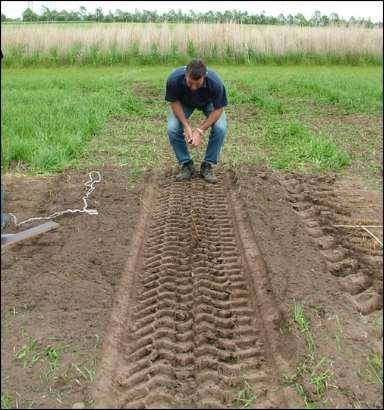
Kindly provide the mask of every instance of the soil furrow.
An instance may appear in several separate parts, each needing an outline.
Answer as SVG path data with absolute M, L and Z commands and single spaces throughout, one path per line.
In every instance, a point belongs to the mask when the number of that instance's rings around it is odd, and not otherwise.
M 109 403 L 112 407 L 131 408 L 136 406 L 175 407 L 231 407 L 236 394 L 244 385 L 245 381 L 252 381 L 256 390 L 265 393 L 276 385 L 274 365 L 268 350 L 263 320 L 255 308 L 258 304 L 255 298 L 256 293 L 248 288 L 252 282 L 239 241 L 239 237 L 234 228 L 234 218 L 228 205 L 227 186 L 222 182 L 215 185 L 208 185 L 198 178 L 184 184 L 171 183 L 167 180 L 159 189 L 158 197 L 151 206 L 153 211 L 144 240 L 143 250 L 136 263 L 137 268 L 130 272 L 135 288 L 135 299 L 131 301 L 132 310 L 116 313 L 124 321 L 119 338 L 125 343 L 117 344 L 115 368 L 108 376 L 101 370 L 100 374 L 110 378 L 111 388 L 108 394 L 98 396 L 97 406 Z M 270 402 L 281 403 L 281 397 L 267 397 Z M 98 383 L 104 383 L 101 376 Z M 129 345 L 128 351 L 123 347 Z

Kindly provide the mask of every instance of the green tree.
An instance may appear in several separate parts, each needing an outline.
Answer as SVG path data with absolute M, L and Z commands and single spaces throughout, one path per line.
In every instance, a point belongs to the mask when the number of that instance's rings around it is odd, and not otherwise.
M 115 11 L 114 16 L 114 21 L 121 22 L 125 21 L 124 20 L 124 12 L 122 10 L 118 9 L 116 10 Z
M 340 23 L 340 19 L 337 13 L 331 13 L 329 19 L 330 23 L 334 24 L 338 24 Z
M 151 11 L 147 10 L 143 10 L 142 15 L 142 21 L 145 22 L 151 22 L 152 20 L 152 18 Z
M 329 17 L 325 15 L 322 15 L 320 19 L 320 26 L 328 26 L 330 22 Z
M 104 17 L 103 13 L 101 8 L 96 8 L 95 13 L 95 17 L 96 21 L 100 22 L 103 21 Z
M 38 21 L 38 15 L 35 13 L 29 8 L 27 8 L 22 14 L 22 20 L 25 21 Z
M 57 15 L 56 14 L 55 21 L 68 21 L 68 12 L 65 10 L 60 11 Z
M 49 10 L 46 6 L 43 6 L 40 16 L 36 14 L 28 8 L 23 12 L 23 21 L 90 21 L 123 22 L 151 22 L 190 23 L 194 22 L 215 23 L 220 23 L 233 22 L 245 24 L 272 25 L 324 26 L 333 25 L 359 25 L 370 28 L 377 27 L 382 28 L 382 22 L 374 23 L 369 19 L 351 17 L 348 21 L 339 17 L 337 13 L 330 13 L 330 15 L 321 15 L 320 11 L 316 10 L 311 18 L 308 21 L 301 12 L 293 16 L 290 13 L 287 17 L 280 13 L 277 17 L 266 15 L 264 10 L 259 14 L 250 14 L 234 9 L 234 10 L 197 12 L 190 10 L 184 14 L 179 8 L 177 12 L 173 9 L 160 15 L 156 11 L 148 10 L 139 11 L 137 8 L 134 12 L 124 12 L 118 9 L 113 13 L 109 11 L 108 15 L 104 16 L 101 8 L 97 8 L 94 14 L 88 13 L 85 7 L 81 6 L 79 12 L 73 12 Z M 2 14 L 2 21 L 10 20 Z
M 375 27 L 374 26 L 374 25 L 370 18 L 369 17 L 366 21 L 366 27 L 371 28 Z
M 294 16 L 294 24 L 301 26 L 305 26 L 307 25 L 307 21 L 302 13 L 299 13 Z
M 352 25 L 352 26 L 357 24 L 357 22 L 355 18 L 356 17 L 351 16 L 348 22 L 348 26 Z
M 102 21 L 107 22 L 112 22 L 114 21 L 114 17 L 111 11 L 110 10 L 108 14 L 104 16 L 104 20 Z
M 191 22 L 195 22 L 197 20 L 197 16 L 195 12 L 193 11 L 195 10 L 190 9 L 189 12 L 189 14 L 191 18 Z
M 41 15 L 39 16 L 39 20 L 42 21 L 52 21 L 52 17 L 51 12 L 48 7 L 44 6 L 42 6 L 41 9 Z
M 79 10 L 79 15 L 81 20 L 86 20 L 87 12 L 86 8 L 83 6 L 81 6 Z
M 81 19 L 81 18 L 78 12 L 71 11 L 69 12 L 68 13 L 68 21 L 80 21 Z
M 292 25 L 294 24 L 294 16 L 293 18 L 292 14 L 289 14 L 286 19 L 287 24 Z
M 321 21 L 321 12 L 317 10 L 316 10 L 313 15 L 311 19 L 312 24 L 316 26 L 319 26 Z

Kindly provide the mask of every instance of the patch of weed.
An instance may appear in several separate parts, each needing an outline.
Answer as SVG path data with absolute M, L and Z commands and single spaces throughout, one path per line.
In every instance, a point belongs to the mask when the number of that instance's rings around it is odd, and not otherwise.
M 47 358 L 49 365 L 52 370 L 55 370 L 58 366 L 58 364 L 62 350 L 62 348 L 61 347 L 48 345 L 45 350 L 45 354 Z
M 367 364 L 368 377 L 371 383 L 378 384 L 383 384 L 383 360 L 382 356 L 380 352 L 372 351 L 368 355 L 367 359 L 368 365 Z
M 313 359 L 315 354 L 315 345 L 311 331 L 309 322 L 304 314 L 304 310 L 303 305 L 299 304 L 300 303 L 295 303 L 293 309 L 293 318 L 298 326 L 300 331 L 304 334 L 307 347 L 309 356 Z
M 335 376 L 331 370 L 332 363 L 325 358 L 317 359 L 315 345 L 309 322 L 305 315 L 303 305 L 299 303 L 294 303 L 293 308 L 293 320 L 296 324 L 299 330 L 304 336 L 306 347 L 306 354 L 304 358 L 298 365 L 295 371 L 292 375 L 285 375 L 285 383 L 288 385 L 293 385 L 298 393 L 303 399 L 305 404 L 305 408 L 318 408 L 320 401 L 324 399 L 328 386 L 328 382 Z
M 234 404 L 239 408 L 250 408 L 255 402 L 257 398 L 257 394 L 255 392 L 255 388 L 254 386 L 249 384 L 246 380 L 244 380 L 242 389 L 238 392 L 234 400 Z
M 13 399 L 9 394 L 5 393 L 1 393 L 1 408 L 4 409 L 9 409 L 13 408 L 13 404 L 14 400 Z
M 29 367 L 33 366 L 36 362 L 40 360 L 41 357 L 40 346 L 36 339 L 28 335 L 28 342 L 22 345 L 15 353 L 15 358 L 19 361 L 23 363 L 23 367 Z

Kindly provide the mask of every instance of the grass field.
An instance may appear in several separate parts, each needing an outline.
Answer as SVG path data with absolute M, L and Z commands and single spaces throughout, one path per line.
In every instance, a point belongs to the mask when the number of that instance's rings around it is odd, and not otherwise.
M 133 67 L 18 69 L 4 69 L 2 87 L 2 172 L 47 173 L 60 171 L 69 166 L 84 167 L 109 162 L 134 169 L 137 173 L 160 164 L 163 150 L 168 144 L 166 132 L 167 104 L 164 100 L 164 81 L 174 66 L 151 67 Z M 338 67 L 212 66 L 225 82 L 229 100 L 227 109 L 229 132 L 222 156 L 222 164 L 232 166 L 242 163 L 254 164 L 263 161 L 276 168 L 310 170 L 336 170 L 355 166 L 368 177 L 377 178 L 380 170 L 381 134 L 379 120 L 382 114 L 382 67 Z M 201 119 L 199 112 L 191 117 L 195 123 Z
M 317 27 L 245 25 L 232 23 L 220 24 L 197 24 L 113 23 L 107 24 L 89 23 L 85 24 L 71 23 L 67 24 L 4 24 L 1 29 L 2 39 L 2 49 L 7 57 L 4 61 L 5 66 L 14 67 L 33 66 L 84 65 L 148 64 L 181 63 L 191 57 L 199 56 L 210 63 L 230 63 L 251 64 L 255 63 L 294 64 L 382 64 L 383 33 L 380 28 L 370 29 L 357 26 L 349 27 L 335 26 Z

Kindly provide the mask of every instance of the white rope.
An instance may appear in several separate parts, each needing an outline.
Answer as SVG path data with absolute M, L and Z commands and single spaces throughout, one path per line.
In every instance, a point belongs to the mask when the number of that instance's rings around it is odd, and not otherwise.
M 74 209 L 76 210 L 69 209 L 62 211 L 53 213 L 52 215 L 45 217 L 36 217 L 28 219 L 18 223 L 15 215 L 9 212 L 8 215 L 12 216 L 15 225 L 20 226 L 28 222 L 36 220 L 43 220 L 52 219 L 67 213 L 86 213 L 92 215 L 98 215 L 98 211 L 95 209 L 88 209 L 87 199 L 91 193 L 95 190 L 95 184 L 101 182 L 101 175 L 99 171 L 92 171 L 88 173 L 90 180 L 85 183 L 84 185 L 89 188 L 83 198 L 84 205 L 82 209 Z M 97 176 L 97 179 L 93 179 L 92 175 L 94 172 Z

